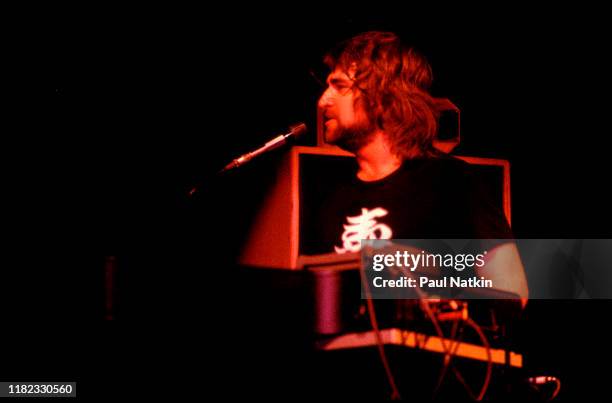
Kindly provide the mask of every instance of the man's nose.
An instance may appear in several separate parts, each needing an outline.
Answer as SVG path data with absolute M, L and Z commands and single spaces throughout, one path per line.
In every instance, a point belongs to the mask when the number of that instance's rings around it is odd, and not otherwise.
M 327 88 L 323 93 L 320 98 L 318 104 L 318 108 L 323 108 L 331 105 L 331 99 L 330 92 L 331 94 L 330 88 Z

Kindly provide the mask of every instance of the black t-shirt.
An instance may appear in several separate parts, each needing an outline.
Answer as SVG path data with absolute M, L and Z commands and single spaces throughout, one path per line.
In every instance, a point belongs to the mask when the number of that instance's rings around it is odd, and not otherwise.
M 477 181 L 470 164 L 452 157 L 406 160 L 399 169 L 379 180 L 370 182 L 360 181 L 356 176 L 349 182 L 336 188 L 331 194 L 322 196 L 313 231 L 306 235 L 305 254 L 359 251 L 360 239 L 512 239 L 512 233 L 500 206 L 496 206 L 482 184 Z

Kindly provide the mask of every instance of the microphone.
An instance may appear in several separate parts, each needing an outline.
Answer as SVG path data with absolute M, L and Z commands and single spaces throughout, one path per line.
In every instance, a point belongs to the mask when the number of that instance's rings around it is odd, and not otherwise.
M 269 151 L 277 148 L 285 144 L 290 139 L 299 137 L 307 131 L 306 123 L 300 123 L 290 126 L 290 132 L 280 135 L 266 143 L 261 147 L 251 152 L 245 154 L 235 159 L 228 164 L 216 174 L 220 174 L 243 165 L 257 156 Z M 193 196 L 200 186 L 201 185 L 194 185 L 188 193 L 189 196 Z
M 221 173 L 241 166 L 248 162 L 257 156 L 269 151 L 277 148 L 283 145 L 291 138 L 297 138 L 306 132 L 307 128 L 305 123 L 299 123 L 290 127 L 290 131 L 286 134 L 282 134 L 264 144 L 263 146 L 251 152 L 245 154 L 235 159 L 225 166 L 219 173 Z

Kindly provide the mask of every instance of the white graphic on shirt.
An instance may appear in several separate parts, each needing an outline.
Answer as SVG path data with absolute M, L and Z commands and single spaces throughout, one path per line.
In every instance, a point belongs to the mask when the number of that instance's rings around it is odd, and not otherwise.
M 363 208 L 361 215 L 352 217 L 347 217 L 348 224 L 343 225 L 344 231 L 341 238 L 343 243 L 343 248 L 334 246 L 336 253 L 341 254 L 348 252 L 357 252 L 361 250 L 361 239 L 391 239 L 392 235 L 392 231 L 390 227 L 385 224 L 376 222 L 376 218 L 386 216 L 389 212 L 381 207 L 370 210 Z

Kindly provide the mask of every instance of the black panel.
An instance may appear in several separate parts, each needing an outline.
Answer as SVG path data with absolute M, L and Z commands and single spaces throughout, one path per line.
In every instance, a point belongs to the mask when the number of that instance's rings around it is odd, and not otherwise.
M 316 233 L 315 225 L 317 212 L 324 207 L 323 203 L 327 196 L 335 189 L 339 186 L 348 183 L 356 173 L 356 163 L 353 157 L 335 156 L 324 155 L 302 154 L 300 160 L 300 254 L 308 250 L 308 240 L 313 238 L 312 234 Z

